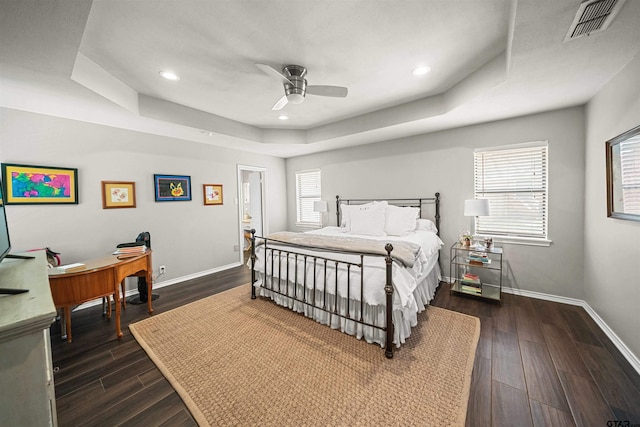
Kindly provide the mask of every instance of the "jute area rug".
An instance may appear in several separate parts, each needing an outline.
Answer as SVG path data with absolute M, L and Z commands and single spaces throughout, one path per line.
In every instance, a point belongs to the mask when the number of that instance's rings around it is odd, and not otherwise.
M 475 353 L 480 331 L 480 319 L 431 306 L 419 315 L 419 321 L 406 344 L 395 350 L 393 359 L 386 359 L 382 348 L 339 332 L 264 299 L 250 300 L 250 288 L 247 284 L 129 325 L 133 335 L 176 390 L 201 426 L 237 425 L 242 426 L 373 426 L 382 425 L 425 426 L 464 425 Z

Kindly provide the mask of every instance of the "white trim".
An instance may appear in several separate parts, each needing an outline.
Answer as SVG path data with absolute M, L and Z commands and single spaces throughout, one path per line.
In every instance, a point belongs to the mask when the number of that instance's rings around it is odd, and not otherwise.
M 491 237 L 494 243 L 509 244 L 519 245 L 538 246 L 549 247 L 554 241 L 547 239 L 537 239 L 518 237 L 513 236 L 511 237 L 505 236 L 477 235 L 483 239 L 486 237 Z
M 580 306 L 584 306 L 585 302 L 582 300 L 561 296 L 543 293 L 538 292 L 507 287 L 503 287 L 501 292 L 505 293 L 522 296 L 556 302 L 571 305 Z
M 640 360 L 626 345 L 587 302 L 583 300 L 533 291 L 518 289 L 507 287 L 503 287 L 501 292 L 505 293 L 544 300 L 582 307 L 590 316 L 635 370 L 640 375 Z M 447 283 L 451 283 L 451 277 L 444 277 Z
M 244 246 L 244 228 L 242 222 L 243 215 L 242 206 L 242 171 L 252 171 L 261 173 L 262 181 L 262 235 L 267 236 L 268 234 L 266 193 L 267 191 L 267 170 L 265 167 L 237 164 L 237 196 L 236 200 L 238 215 L 238 263 L 242 263 L 244 258 L 242 249 Z
M 489 147 L 478 148 L 474 149 L 474 153 L 475 153 L 505 150 L 526 148 L 548 146 L 548 140 L 542 140 L 538 141 L 535 141 L 505 145 Z

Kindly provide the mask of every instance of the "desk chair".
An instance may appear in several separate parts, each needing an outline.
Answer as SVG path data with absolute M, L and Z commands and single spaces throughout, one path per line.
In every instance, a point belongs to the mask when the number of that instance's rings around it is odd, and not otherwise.
M 148 292 L 147 282 L 145 277 L 138 277 L 138 291 L 139 295 L 130 297 L 128 301 L 131 304 L 138 305 L 147 303 L 149 297 Z M 141 232 L 136 238 L 135 242 L 144 242 L 148 249 L 152 249 L 151 248 L 150 232 Z M 159 298 L 159 294 L 152 294 L 151 297 L 153 301 Z M 123 302 L 124 300 L 124 283 L 123 286 Z

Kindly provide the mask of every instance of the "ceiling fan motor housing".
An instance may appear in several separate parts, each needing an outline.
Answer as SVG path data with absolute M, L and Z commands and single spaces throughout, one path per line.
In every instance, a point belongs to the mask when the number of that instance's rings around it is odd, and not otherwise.
M 295 65 L 289 65 L 283 68 L 284 75 L 288 77 L 291 83 L 284 83 L 285 94 L 287 98 L 287 100 L 293 104 L 299 104 L 303 102 L 305 97 L 307 84 L 305 77 L 307 70 L 303 67 Z

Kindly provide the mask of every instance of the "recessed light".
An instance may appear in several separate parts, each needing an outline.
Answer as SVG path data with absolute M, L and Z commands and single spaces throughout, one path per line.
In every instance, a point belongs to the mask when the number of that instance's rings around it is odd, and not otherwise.
M 213 132 L 211 131 L 201 130 L 200 132 L 205 135 L 210 136 L 210 137 L 213 136 Z
M 180 80 L 180 77 L 176 74 L 174 72 L 168 71 L 160 71 L 159 74 L 164 78 L 168 80 L 172 80 L 175 81 Z
M 416 76 L 423 76 L 427 74 L 431 71 L 431 68 L 428 66 L 418 66 L 420 67 L 416 67 L 412 72 L 413 75 Z
M 285 115 L 282 115 L 278 116 L 278 119 L 281 120 L 288 120 L 289 118 L 289 116 Z

